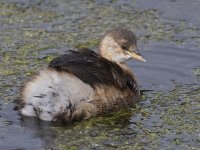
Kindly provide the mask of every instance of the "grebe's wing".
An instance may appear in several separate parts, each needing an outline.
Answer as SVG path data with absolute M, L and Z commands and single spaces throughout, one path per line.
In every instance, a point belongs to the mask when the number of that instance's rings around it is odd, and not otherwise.
M 79 51 L 71 51 L 73 50 L 68 51 L 68 53 L 57 58 L 56 58 L 50 62 L 49 67 L 54 69 L 57 71 L 61 71 L 68 72 L 74 75 L 80 79 L 84 82 L 89 84 L 93 87 L 97 84 L 102 84 L 118 86 L 118 87 L 123 88 L 126 86 L 126 80 L 127 75 L 120 66 L 115 63 L 108 60 L 95 53 L 94 51 L 87 49 L 82 49 Z

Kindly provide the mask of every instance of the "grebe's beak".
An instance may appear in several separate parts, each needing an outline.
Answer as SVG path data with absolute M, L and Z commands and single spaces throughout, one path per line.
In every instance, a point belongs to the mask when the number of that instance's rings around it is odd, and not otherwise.
M 127 51 L 128 54 L 133 58 L 143 62 L 147 62 L 146 61 L 142 55 L 138 50 L 134 51 Z

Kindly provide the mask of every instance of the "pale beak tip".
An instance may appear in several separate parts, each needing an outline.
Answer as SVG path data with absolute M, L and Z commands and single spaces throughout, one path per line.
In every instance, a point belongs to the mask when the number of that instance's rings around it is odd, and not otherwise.
M 143 58 L 143 62 L 146 62 L 146 59 Z

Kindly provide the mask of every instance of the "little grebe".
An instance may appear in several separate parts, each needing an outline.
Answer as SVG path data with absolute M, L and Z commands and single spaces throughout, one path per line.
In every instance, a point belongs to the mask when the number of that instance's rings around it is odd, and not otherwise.
M 118 28 L 108 32 L 101 40 L 99 50 L 100 56 L 93 51 L 88 49 L 83 49 L 79 51 L 69 51 L 64 55 L 54 59 L 50 63 L 47 69 L 41 71 L 30 81 L 26 83 L 21 93 L 21 114 L 25 116 L 35 116 L 43 120 L 50 121 L 59 121 L 67 123 L 80 120 L 86 119 L 120 109 L 121 108 L 133 106 L 133 105 L 139 98 L 139 90 L 137 82 L 133 75 L 124 62 L 131 58 L 135 58 L 141 61 L 145 61 L 137 49 L 137 41 L 135 35 L 130 30 Z

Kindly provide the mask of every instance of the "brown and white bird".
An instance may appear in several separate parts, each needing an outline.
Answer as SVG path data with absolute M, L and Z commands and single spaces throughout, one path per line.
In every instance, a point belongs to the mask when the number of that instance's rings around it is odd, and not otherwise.
M 50 121 L 59 121 L 67 123 L 86 119 L 121 109 L 127 107 L 132 107 L 135 102 L 139 100 L 139 90 L 137 82 L 134 76 L 129 69 L 125 62 L 127 59 L 135 58 L 141 61 L 146 61 L 139 52 L 137 48 L 137 43 L 136 36 L 131 31 L 126 29 L 117 28 L 110 31 L 101 39 L 99 47 L 99 54 L 97 54 L 93 51 L 88 49 L 83 49 L 79 51 L 74 51 L 70 50 L 64 55 L 52 60 L 47 68 L 39 72 L 39 74 L 25 84 L 21 94 L 21 114 L 25 116 L 35 116 L 43 120 Z

